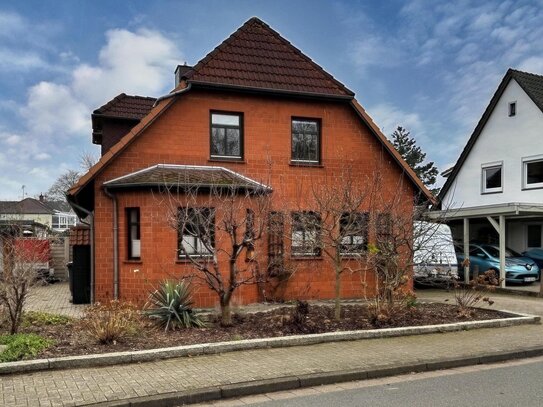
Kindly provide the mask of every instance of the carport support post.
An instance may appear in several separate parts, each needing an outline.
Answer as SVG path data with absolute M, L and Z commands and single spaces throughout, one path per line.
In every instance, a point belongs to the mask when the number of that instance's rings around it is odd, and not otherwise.
M 501 279 L 500 285 L 502 289 L 506 287 L 505 281 L 506 267 L 506 233 L 505 216 L 500 214 L 499 219 L 499 241 L 500 263 L 500 281 Z
M 469 218 L 464 218 L 463 221 L 463 243 L 464 257 L 465 259 L 469 259 Z M 467 285 L 469 282 L 469 266 L 468 262 L 465 262 L 464 271 L 464 281 Z

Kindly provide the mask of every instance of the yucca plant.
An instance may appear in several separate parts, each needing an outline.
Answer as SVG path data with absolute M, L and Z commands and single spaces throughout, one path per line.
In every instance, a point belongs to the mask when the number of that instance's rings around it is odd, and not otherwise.
M 154 320 L 167 331 L 171 329 L 196 327 L 200 328 L 205 326 L 205 322 L 193 311 L 192 306 L 193 303 L 190 286 L 181 281 L 164 280 L 158 288 L 150 294 L 145 313 L 148 317 Z

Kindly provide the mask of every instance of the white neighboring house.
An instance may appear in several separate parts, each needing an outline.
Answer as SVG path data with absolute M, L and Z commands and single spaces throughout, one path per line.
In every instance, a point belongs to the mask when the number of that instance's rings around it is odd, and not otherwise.
M 543 76 L 509 69 L 500 84 L 454 167 L 441 174 L 448 178 L 439 195 L 441 213 L 437 215 L 447 218 L 453 230 L 453 236 L 457 241 L 475 240 L 507 246 L 519 252 L 532 248 L 543 248 Z

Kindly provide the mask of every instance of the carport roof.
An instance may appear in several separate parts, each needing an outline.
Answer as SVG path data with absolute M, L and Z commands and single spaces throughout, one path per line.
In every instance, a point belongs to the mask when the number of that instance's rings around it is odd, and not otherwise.
M 467 218 L 474 218 L 503 215 L 507 217 L 524 216 L 543 216 L 543 204 L 539 203 L 524 203 L 513 202 L 507 203 L 452 209 L 431 212 L 427 215 L 434 219 L 440 219 L 445 221 L 462 219 Z

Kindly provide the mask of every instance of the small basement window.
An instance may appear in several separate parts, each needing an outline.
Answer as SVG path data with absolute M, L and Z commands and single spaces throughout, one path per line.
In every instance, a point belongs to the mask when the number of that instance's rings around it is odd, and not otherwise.
M 539 157 L 529 158 L 523 159 L 523 188 L 526 189 L 539 188 L 543 188 L 543 156 L 537 156 Z
M 516 102 L 513 102 L 509 103 L 509 108 L 508 113 L 509 117 L 515 116 L 516 114 Z
M 502 163 L 495 163 L 493 164 L 488 164 L 483 166 L 482 171 L 482 193 L 495 193 L 503 191 L 502 178 Z

